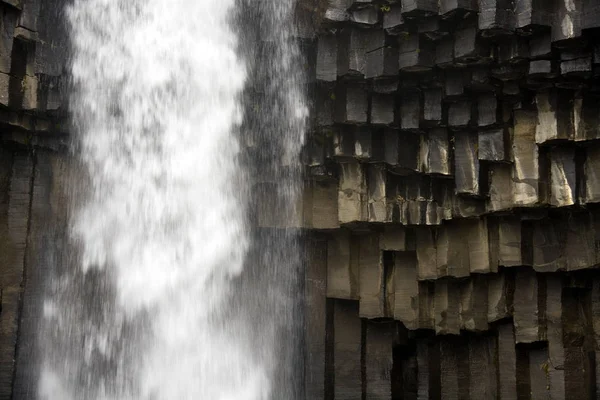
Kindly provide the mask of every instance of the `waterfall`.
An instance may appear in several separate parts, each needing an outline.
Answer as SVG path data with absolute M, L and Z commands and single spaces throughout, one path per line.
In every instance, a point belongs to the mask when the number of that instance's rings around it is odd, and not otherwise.
M 276 196 L 280 204 L 290 204 L 298 195 L 300 178 L 299 157 L 306 113 L 293 59 L 299 55 L 292 40 L 289 21 L 293 0 L 273 0 L 244 3 L 233 0 L 74 0 L 66 12 L 71 27 L 73 92 L 70 100 L 74 129 L 74 151 L 82 171 L 73 183 L 71 234 L 73 264 L 54 277 L 44 307 L 46 326 L 42 341 L 44 350 L 39 393 L 42 399 L 144 399 L 277 400 L 292 399 L 298 391 L 281 387 L 295 368 L 301 370 L 299 354 L 285 350 L 299 341 L 297 316 L 300 267 L 298 232 L 287 228 L 266 236 L 252 227 L 253 188 L 260 165 L 276 175 L 288 177 L 277 184 Z M 269 74 L 269 85 L 256 79 L 252 51 L 264 47 L 234 31 L 235 21 L 245 23 L 240 8 L 253 7 L 270 29 L 266 43 L 276 57 L 263 66 Z M 255 85 L 263 85 L 263 105 L 274 106 L 250 123 L 243 100 Z M 285 206 L 276 212 L 289 219 L 294 211 Z M 272 143 L 268 149 L 254 151 L 263 141 Z

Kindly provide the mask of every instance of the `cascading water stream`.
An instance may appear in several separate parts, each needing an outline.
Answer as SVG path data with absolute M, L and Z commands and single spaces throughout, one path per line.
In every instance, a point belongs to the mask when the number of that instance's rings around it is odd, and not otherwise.
M 290 205 L 298 192 L 298 156 L 302 143 L 305 113 L 298 79 L 290 76 L 297 50 L 290 41 L 289 21 L 293 0 L 255 1 L 260 13 L 270 24 L 269 42 L 278 56 L 267 65 L 271 83 L 265 90 L 268 101 L 278 106 L 258 118 L 258 125 L 243 124 L 242 92 L 251 78 L 232 25 L 238 3 L 233 0 L 75 0 L 66 11 L 71 26 L 73 91 L 71 105 L 76 135 L 76 153 L 84 177 L 74 185 L 72 228 L 74 267 L 55 277 L 44 310 L 47 325 L 39 393 L 42 399 L 161 399 L 259 400 L 293 398 L 292 391 L 277 387 L 278 349 L 288 346 L 281 327 L 293 325 L 296 294 L 289 292 L 300 264 L 297 234 L 289 229 L 270 238 L 266 248 L 259 248 L 263 262 L 279 270 L 280 282 L 261 283 L 268 271 L 243 272 L 252 262 L 247 252 L 264 244 L 250 231 L 247 214 L 252 190 L 244 167 L 261 162 L 242 157 L 248 137 L 255 135 L 278 143 L 259 159 L 279 155 L 269 170 L 285 164 L 289 179 L 278 187 L 279 202 Z M 286 360 L 288 371 L 294 360 Z M 253 325 L 259 316 L 262 323 Z

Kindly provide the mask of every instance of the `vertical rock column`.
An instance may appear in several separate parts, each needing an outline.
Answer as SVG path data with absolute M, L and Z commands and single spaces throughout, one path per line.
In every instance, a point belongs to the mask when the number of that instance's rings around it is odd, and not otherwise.
M 12 167 L 10 167 L 11 154 L 3 151 L 1 176 L 4 189 L 4 198 L 2 202 L 2 213 L 0 217 L 0 232 L 2 233 L 0 267 L 2 271 L 0 275 L 0 285 L 2 292 L 0 322 L 0 399 L 10 399 L 14 369 L 14 362 L 19 330 L 19 319 L 23 295 L 22 291 L 25 265 L 25 255 L 28 232 L 31 202 L 31 191 L 33 168 L 33 160 L 28 153 L 15 153 Z
M 326 337 L 326 314 L 327 310 L 326 303 L 327 265 L 327 242 L 321 238 L 311 238 L 308 244 L 308 256 L 305 283 L 306 309 L 305 319 L 306 323 L 305 331 L 306 335 L 305 390 L 307 398 L 322 399 L 325 395 L 325 371 Z

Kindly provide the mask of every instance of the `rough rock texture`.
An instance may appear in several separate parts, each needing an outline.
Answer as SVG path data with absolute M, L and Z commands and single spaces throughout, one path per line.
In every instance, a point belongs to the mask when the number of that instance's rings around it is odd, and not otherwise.
M 306 183 L 295 221 L 275 221 L 266 209 L 257 209 L 257 224 L 266 229 L 292 227 L 306 230 L 305 399 L 587 399 L 600 397 L 600 172 L 600 7 L 592 0 L 388 0 L 299 0 L 297 5 L 298 39 L 306 53 L 307 89 L 313 107 L 304 158 Z M 0 399 L 32 398 L 34 389 L 26 384 L 37 379 L 30 365 L 41 295 L 36 289 L 52 264 L 64 263 L 58 254 L 48 259 L 48 243 L 64 244 L 68 158 L 64 67 L 68 59 L 61 0 L 1 0 L 0 51 Z
M 59 261 L 56 254 L 52 257 L 48 251 L 50 244 L 59 248 L 64 240 L 67 207 L 65 207 L 66 176 L 63 165 L 69 157 L 65 151 L 67 126 L 65 122 L 66 100 L 64 96 L 66 81 L 64 73 L 68 47 L 63 14 L 65 0 L 2 0 L 0 4 L 0 115 L 0 290 L 0 399 L 33 398 L 36 394 L 33 382 L 37 381 L 36 360 L 31 357 L 37 344 L 37 316 L 41 315 L 42 299 L 43 294 L 39 291 L 49 266 Z M 13 389 L 14 379 L 23 383 Z M 16 362 L 22 366 L 15 370 Z
M 313 111 L 307 149 L 307 180 L 340 195 L 328 197 L 322 207 L 339 216 L 317 231 L 327 239 L 327 289 L 307 304 L 331 302 L 327 317 L 335 322 L 319 334 L 330 339 L 325 354 L 337 353 L 345 342 L 343 360 L 361 361 L 361 388 L 354 366 L 339 367 L 339 357 L 322 356 L 318 371 L 327 371 L 321 382 L 326 399 L 587 399 L 600 397 L 599 313 L 600 261 L 600 139 L 600 8 L 595 1 L 477 0 L 453 1 L 409 1 L 331 0 L 305 49 L 316 58 L 310 82 Z M 355 337 L 360 317 L 363 331 L 360 348 L 348 338 Z M 347 329 L 340 331 L 340 311 Z M 308 306 L 308 316 L 321 309 Z M 314 363 L 305 367 L 310 377 Z

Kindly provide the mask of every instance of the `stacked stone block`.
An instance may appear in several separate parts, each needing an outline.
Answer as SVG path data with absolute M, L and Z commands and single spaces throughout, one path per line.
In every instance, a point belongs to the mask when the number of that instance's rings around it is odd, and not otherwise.
M 600 80 L 600 8 L 591 0 L 342 1 L 329 1 L 326 10 L 303 38 L 316 60 L 312 84 L 312 126 L 306 149 L 306 192 L 301 226 L 310 230 L 309 254 L 314 245 L 322 249 L 319 276 L 326 289 L 317 296 L 329 306 L 312 309 L 313 267 L 307 274 L 308 324 L 318 323 L 327 342 L 318 366 L 325 371 L 319 381 L 307 382 L 308 393 L 318 386 L 326 399 L 584 399 L 600 397 L 600 344 L 595 302 L 600 284 L 599 259 L 600 145 Z
M 64 120 L 66 106 L 65 89 L 67 82 L 65 74 L 68 45 L 65 24 L 64 8 L 65 0 L 0 0 L 0 11 L 2 15 L 0 39 L 0 123 L 3 128 L 3 137 L 10 136 L 20 142 L 31 140 L 33 133 L 54 134 L 67 132 L 68 127 Z

